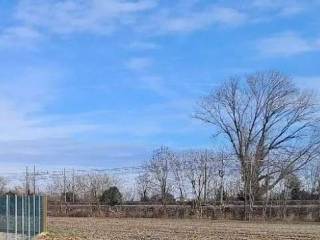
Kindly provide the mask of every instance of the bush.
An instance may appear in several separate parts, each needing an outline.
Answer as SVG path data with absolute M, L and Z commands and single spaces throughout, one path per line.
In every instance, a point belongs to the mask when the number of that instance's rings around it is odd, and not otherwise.
M 162 198 L 161 194 L 157 194 L 153 195 L 150 199 L 151 202 L 155 203 L 159 203 L 174 204 L 176 201 L 173 195 L 169 193 L 167 193 L 165 199 L 162 199 Z
M 121 204 L 122 200 L 122 195 L 117 187 L 113 186 L 114 187 L 111 187 L 107 190 L 103 192 L 102 196 L 100 198 L 100 202 L 104 204 L 112 206 L 116 205 Z

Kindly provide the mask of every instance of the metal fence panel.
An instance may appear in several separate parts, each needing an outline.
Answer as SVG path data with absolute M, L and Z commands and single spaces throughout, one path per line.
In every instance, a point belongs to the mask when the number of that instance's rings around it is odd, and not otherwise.
M 6 195 L 4 196 L 0 196 L 0 239 L 31 239 L 38 234 L 42 232 L 46 231 L 46 197 L 37 195 L 22 196 L 12 195 Z

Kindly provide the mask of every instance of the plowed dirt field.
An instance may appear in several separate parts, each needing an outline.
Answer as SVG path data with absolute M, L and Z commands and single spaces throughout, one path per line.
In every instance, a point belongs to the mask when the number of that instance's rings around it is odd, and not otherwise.
M 212 239 L 241 240 L 264 240 L 268 239 L 277 240 L 320 240 L 320 224 L 315 223 L 311 224 L 302 223 L 300 224 L 274 223 L 251 223 L 235 221 L 187 220 L 161 219 L 133 219 L 99 218 L 49 218 L 49 234 L 41 238 L 47 240 L 76 240 L 80 239 L 97 240 L 160 240 L 197 240 L 201 239 L 205 240 Z

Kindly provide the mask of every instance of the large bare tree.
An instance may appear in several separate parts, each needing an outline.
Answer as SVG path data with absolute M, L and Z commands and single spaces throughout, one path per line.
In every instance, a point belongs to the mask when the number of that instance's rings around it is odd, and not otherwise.
M 220 134 L 230 143 L 237 158 L 240 162 L 242 178 L 247 199 L 249 200 L 251 207 L 257 197 L 261 196 L 274 187 L 288 175 L 301 169 L 305 164 L 319 156 L 319 145 L 320 141 L 319 126 L 319 110 L 313 94 L 298 89 L 287 76 L 275 71 L 257 73 L 240 78 L 232 78 L 203 98 L 196 111 L 195 117 L 213 126 L 216 134 Z

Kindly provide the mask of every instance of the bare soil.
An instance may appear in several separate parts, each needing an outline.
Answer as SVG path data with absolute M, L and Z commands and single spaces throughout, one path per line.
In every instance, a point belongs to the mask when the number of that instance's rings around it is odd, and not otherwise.
M 196 219 L 192 220 L 164 219 L 151 219 L 101 218 L 49 218 L 49 233 L 41 238 L 43 240 L 77 240 L 81 239 L 96 240 L 163 240 L 196 240 L 201 239 L 205 240 L 212 239 L 241 240 L 264 240 L 268 239 L 277 240 L 320 240 L 320 224 L 315 223 L 311 224 L 267 223 L 260 222 L 256 223 L 251 223 L 236 221 L 220 221 L 200 220 Z

